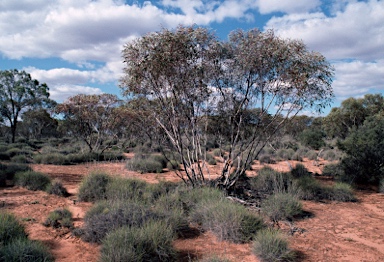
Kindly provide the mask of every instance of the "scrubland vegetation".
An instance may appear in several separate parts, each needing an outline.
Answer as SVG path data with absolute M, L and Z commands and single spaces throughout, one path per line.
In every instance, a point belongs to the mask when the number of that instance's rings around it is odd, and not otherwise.
M 71 165 L 103 161 L 124 162 L 127 169 L 142 174 L 172 172 L 180 179 L 179 183 L 161 181 L 156 184 L 148 184 L 142 180 L 117 177 L 101 172 L 90 173 L 79 185 L 77 200 L 94 204 L 85 216 L 83 227 L 74 227 L 72 213 L 64 208 L 53 210 L 43 223 L 46 227 L 65 228 L 84 241 L 101 245 L 100 261 L 178 261 L 178 254 L 173 245 L 175 240 L 185 237 L 189 231 L 212 232 L 219 240 L 237 243 L 252 243 L 253 254 L 263 261 L 296 261 L 298 256 L 289 246 L 289 238 L 279 228 L 282 222 L 292 223 L 306 217 L 301 201 L 357 201 L 354 190 L 360 187 L 372 187 L 378 192 L 384 193 L 384 97 L 380 95 L 368 95 L 359 99 L 349 98 L 323 118 L 298 115 L 303 108 L 319 110 L 329 104 L 333 95 L 331 87 L 333 70 L 322 55 L 309 51 L 301 41 L 279 39 L 272 32 L 262 33 L 257 30 L 233 32 L 226 43 L 218 41 L 213 34 L 204 29 L 179 27 L 174 31 L 165 30 L 142 37 L 126 46 L 123 52 L 125 63 L 125 76 L 121 81 L 122 91 L 131 98 L 125 102 L 112 94 L 90 95 L 77 95 L 60 104 L 50 100 L 47 86 L 31 79 L 30 90 L 6 90 L 7 81 L 12 78 L 28 77 L 28 73 L 15 71 L 2 71 L 0 77 L 1 134 L 0 145 L 0 187 L 18 186 L 35 191 L 42 191 L 62 197 L 70 196 L 60 180 L 52 180 L 48 175 L 31 170 L 31 164 Z M 29 240 L 21 223 L 11 214 L 0 212 L 0 261 L 24 261 L 25 257 L 33 257 L 37 261 L 52 261 L 53 257 L 40 242 Z M 301 163 L 304 159 L 317 163 L 321 160 L 327 161 L 322 173 L 311 173 Z M 18 91 L 26 105 L 13 112 L 10 108 L 19 102 L 8 98 Z M 290 172 L 279 172 L 268 166 L 277 162 L 289 164 Z M 201 261 L 228 261 L 219 256 Z M 265 165 L 255 172 L 255 164 Z M 298 163 L 291 167 L 292 160 Z

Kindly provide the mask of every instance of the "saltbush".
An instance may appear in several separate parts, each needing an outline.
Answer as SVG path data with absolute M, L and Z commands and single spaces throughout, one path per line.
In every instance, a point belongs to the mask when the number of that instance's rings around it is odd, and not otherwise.
M 13 241 L 12 240 L 16 239 L 27 238 L 27 235 L 24 229 L 24 228 L 19 222 L 14 215 L 1 211 L 0 214 L 0 247 L 8 244 Z
M 48 217 L 43 224 L 44 226 L 56 228 L 64 227 L 71 228 L 73 227 L 72 217 L 72 213 L 67 209 L 56 209 L 49 214 Z
M 296 259 L 296 255 L 288 246 L 288 242 L 285 236 L 276 229 L 267 228 L 261 230 L 257 232 L 253 245 L 252 249 L 254 254 L 262 261 L 268 262 L 287 261 L 293 261 Z
M 136 179 L 113 178 L 107 185 L 106 189 L 105 194 L 106 199 L 113 201 L 118 201 L 129 200 L 133 199 L 146 201 L 144 199 L 147 186 L 146 182 L 142 180 Z
M 175 261 L 175 255 L 176 253 L 172 245 L 174 239 L 174 235 L 169 225 L 161 221 L 151 221 L 140 227 L 132 227 L 126 226 L 118 229 L 112 232 L 102 241 L 101 256 L 101 261 L 135 261 L 139 262 L 150 261 Z
M 69 195 L 68 191 L 66 189 L 63 185 L 61 181 L 57 180 L 55 180 L 48 186 L 47 191 L 50 194 L 52 194 L 63 197 L 68 197 Z
M 128 160 L 126 166 L 129 170 L 136 171 L 142 173 L 162 173 L 163 171 L 163 164 L 153 157 L 150 157 L 142 155 L 135 155 L 132 159 Z
M 90 202 L 94 202 L 98 200 L 101 200 L 106 198 L 106 192 L 107 186 L 111 179 L 107 174 L 103 173 L 99 173 L 95 172 L 90 174 L 84 178 L 80 185 L 78 192 L 78 197 L 80 201 Z
M 33 241 L 26 238 L 18 238 L 13 241 L 7 245 L 0 248 L 0 260 L 9 262 L 14 261 L 14 262 L 18 261 L 35 262 L 47 262 L 54 261 L 54 257 L 49 253 L 48 248 L 38 241 Z
M 342 166 L 338 163 L 328 163 L 330 164 L 326 164 L 323 169 L 322 175 L 327 176 L 336 177 L 334 178 L 339 178 L 344 177 L 344 171 Z
M 40 190 L 44 190 L 48 187 L 51 182 L 51 181 L 50 177 L 42 173 L 33 171 L 25 171 L 27 172 L 22 172 L 16 173 L 15 178 L 15 184 L 19 186 L 27 188 L 29 190 L 35 191 Z
M 274 170 L 268 166 L 262 168 L 262 169 L 258 171 L 258 176 L 250 178 L 249 182 L 251 190 L 259 194 L 268 195 L 278 192 L 286 191 L 291 184 L 292 180 L 289 174 L 283 174 L 279 172 Z
M 245 243 L 252 239 L 253 235 L 264 226 L 262 219 L 258 216 L 251 213 L 243 206 L 225 199 L 221 201 L 213 201 L 210 199 L 206 199 L 200 202 L 192 212 L 191 217 L 192 221 L 200 225 L 203 230 L 210 230 L 221 240 L 228 240 L 237 243 Z
M 299 215 L 302 211 L 302 206 L 297 196 L 291 193 L 286 193 L 280 192 L 272 195 L 263 201 L 261 207 L 264 214 L 269 217 L 271 221 L 276 222 L 283 220 L 292 220 L 294 216 Z
M 105 236 L 110 232 L 118 228 L 125 226 L 135 226 L 139 227 L 141 226 L 150 219 L 155 219 L 159 217 L 146 206 L 141 203 L 138 203 L 126 201 L 122 201 L 118 202 L 104 202 L 98 203 L 88 211 L 84 219 L 83 234 L 82 238 L 86 241 L 91 242 L 100 243 Z
M 298 163 L 290 172 L 291 176 L 294 178 L 299 178 L 305 176 L 309 176 L 311 175 L 307 168 L 302 164 Z

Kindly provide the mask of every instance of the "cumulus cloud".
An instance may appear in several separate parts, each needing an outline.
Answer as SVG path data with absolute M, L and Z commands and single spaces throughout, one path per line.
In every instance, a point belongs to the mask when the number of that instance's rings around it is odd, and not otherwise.
M 58 102 L 62 102 L 66 100 L 68 98 L 75 95 L 80 94 L 100 94 L 104 93 L 100 90 L 102 89 L 87 86 L 75 85 L 70 85 L 64 84 L 66 85 L 56 85 L 50 88 L 50 98 Z
M 258 0 L 258 4 L 259 10 L 261 14 L 266 14 L 275 12 L 292 13 L 302 13 L 310 11 L 316 9 L 321 5 L 321 1 L 319 0 L 310 0 L 312 1 L 304 0 L 283 0 L 285 1 L 277 0 Z
M 345 99 L 352 96 L 357 97 L 362 96 L 367 93 L 380 93 L 384 91 L 384 60 L 377 60 L 379 61 L 371 62 L 356 61 L 348 62 L 341 62 L 335 63 L 336 74 L 336 78 L 333 85 L 335 92 L 336 96 L 341 100 Z
M 324 54 L 329 59 L 344 59 L 348 58 L 357 59 L 368 61 L 374 59 L 384 56 L 384 38 L 382 37 L 384 34 L 384 1 L 371 0 L 367 2 L 353 2 L 338 8 L 334 15 L 330 17 L 321 12 L 300 14 L 290 14 L 280 17 L 274 17 L 266 24 L 265 28 L 273 28 L 280 36 L 288 38 L 302 39 L 309 47 Z

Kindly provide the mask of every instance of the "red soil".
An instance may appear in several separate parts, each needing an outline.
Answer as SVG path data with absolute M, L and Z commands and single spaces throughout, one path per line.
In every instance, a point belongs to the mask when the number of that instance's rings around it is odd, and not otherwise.
M 298 251 L 304 261 L 384 261 L 384 194 L 361 191 L 357 191 L 358 203 L 345 203 L 331 202 L 323 203 L 303 201 L 304 209 L 312 215 L 308 218 L 296 221 L 289 225 L 282 222 L 281 229 L 287 233 L 291 248 Z M 154 184 L 161 179 L 175 181 L 180 180 L 174 173 L 168 172 L 161 174 L 140 174 L 126 170 L 123 163 L 97 163 L 72 166 L 38 165 L 32 165 L 33 169 L 47 174 L 53 178 L 59 178 L 72 196 L 64 198 L 48 194 L 40 191 L 34 192 L 18 187 L 0 188 L 0 205 L 2 210 L 6 210 L 14 214 L 23 221 L 31 239 L 41 240 L 49 246 L 57 261 L 98 261 L 100 246 L 95 244 L 86 243 L 75 237 L 67 230 L 61 230 L 49 228 L 42 225 L 50 212 L 58 208 L 67 208 L 73 213 L 75 226 L 80 226 L 83 222 L 84 215 L 92 204 L 75 201 L 79 183 L 84 176 L 95 170 L 102 170 L 112 175 L 128 177 L 138 177 Z M 223 257 L 238 262 L 244 261 L 251 262 L 259 260 L 252 254 L 250 244 L 235 244 L 217 241 L 215 237 L 208 232 L 194 237 L 175 241 L 175 246 L 184 256 L 186 262 L 190 258 L 202 258 L 214 255 Z M 305 166 L 312 172 L 321 173 L 322 163 L 315 163 L 311 161 L 304 161 Z M 289 165 L 294 166 L 296 162 L 290 161 L 271 166 L 281 171 L 289 171 Z M 215 176 L 215 167 L 210 175 Z M 254 169 L 256 170 L 262 166 L 255 165 Z M 252 171 L 250 175 L 256 174 Z

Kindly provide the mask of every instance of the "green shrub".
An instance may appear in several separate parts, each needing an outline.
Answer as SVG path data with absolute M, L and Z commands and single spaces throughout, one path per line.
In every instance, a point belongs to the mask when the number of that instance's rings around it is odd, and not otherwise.
M 379 191 L 380 193 L 384 193 L 384 179 L 381 179 L 379 187 Z
M 291 220 L 293 217 L 302 213 L 302 206 L 297 196 L 291 193 L 275 193 L 262 202 L 262 206 L 261 206 L 263 213 L 269 217 L 275 223 L 281 220 Z
M 302 164 L 298 163 L 290 172 L 290 174 L 291 174 L 293 178 L 299 178 L 305 176 L 309 176 L 311 175 L 307 168 Z
M 276 192 L 280 192 L 288 190 L 288 188 L 292 182 L 291 181 L 291 177 L 287 174 L 283 174 L 279 172 L 274 170 L 268 166 L 262 168 L 262 169 L 258 171 L 258 176 L 250 178 L 249 181 L 251 190 L 259 194 L 266 195 L 270 195 Z
M 168 193 L 170 194 L 165 194 L 159 197 L 154 203 L 153 211 L 164 221 L 171 226 L 173 230 L 177 235 L 182 236 L 187 229 L 189 229 L 189 224 L 188 217 L 183 207 L 183 203 L 180 199 L 180 195 L 176 193 Z
M 149 220 L 158 218 L 158 216 L 146 206 L 140 203 L 122 201 L 120 202 L 104 202 L 98 203 L 88 211 L 84 219 L 83 234 L 82 238 L 86 241 L 91 242 L 100 243 L 105 236 L 110 232 L 118 228 L 125 226 L 135 226 L 139 227 Z
M 42 173 L 33 171 L 27 171 L 25 172 L 20 172 L 15 175 L 15 184 L 26 188 L 29 190 L 37 191 L 38 190 L 44 190 L 48 187 L 51 182 L 51 181 L 50 177 Z
M 268 262 L 289 261 L 293 261 L 296 259 L 296 255 L 293 251 L 289 249 L 287 240 L 278 230 L 274 229 L 268 228 L 261 230 L 257 233 L 254 242 L 253 240 L 253 245 L 252 249 L 254 254 L 263 261 Z
M 277 150 L 276 155 L 282 160 L 291 160 L 293 156 L 295 153 L 296 152 L 292 149 L 291 148 L 287 149 L 281 149 Z
M 263 222 L 260 217 L 252 214 L 243 206 L 225 199 L 221 201 L 212 201 L 211 199 L 207 199 L 200 202 L 192 212 L 191 217 L 192 221 L 197 223 L 201 226 L 203 230 L 210 230 L 221 240 L 228 240 L 237 243 L 242 243 L 247 242 L 252 239 L 253 235 L 260 229 L 263 227 Z
M 27 238 L 27 235 L 24 229 L 24 228 L 19 222 L 14 215 L 4 212 L 0 211 L 0 251 L 2 245 L 6 245 L 16 239 Z
M 0 164 L 0 176 L 2 177 L 6 176 L 4 177 L 8 180 L 12 180 L 14 179 L 14 175 L 19 172 L 32 171 L 32 170 L 28 165 L 22 164 L 11 163 L 9 164 Z
M 69 164 L 69 162 L 66 156 L 60 153 L 56 152 L 57 153 L 39 154 L 34 156 L 34 162 L 38 164 L 49 164 L 60 165 Z
M 261 164 L 273 164 L 277 162 L 275 160 L 271 155 L 267 154 L 261 154 L 258 156 L 258 160 L 259 160 Z
M 172 242 L 174 240 L 174 236 L 172 230 L 169 225 L 161 221 L 151 221 L 139 228 L 137 227 L 122 227 L 110 233 L 102 242 L 101 255 L 101 261 L 114 261 L 135 261 L 139 262 L 150 261 L 175 261 L 175 250 L 173 249 Z
M 128 159 L 126 167 L 130 170 L 135 171 L 142 173 L 162 173 L 163 171 L 163 164 L 157 160 L 152 157 L 142 156 L 138 155 L 134 155 L 136 156 L 129 160 Z
M 43 225 L 48 227 L 50 226 L 54 228 L 58 228 L 63 227 L 72 228 L 73 226 L 72 217 L 72 213 L 67 209 L 58 209 L 51 212 L 46 220 L 43 224 Z
M 311 150 L 306 153 L 306 157 L 310 160 L 316 160 L 318 155 L 316 151 L 312 150 Z
M 301 143 L 305 146 L 309 146 L 311 148 L 315 150 L 318 150 L 325 145 L 324 139 L 325 135 L 320 129 L 316 130 L 305 129 L 299 136 L 299 139 Z
M 349 184 L 339 182 L 335 184 L 330 191 L 331 193 L 329 197 L 329 200 L 332 200 L 344 202 L 352 202 L 356 201 L 356 197 L 354 195 L 352 186 Z
M 171 160 L 167 162 L 167 166 L 166 166 L 168 170 L 178 170 L 180 166 L 180 163 L 176 160 Z
M 26 238 L 20 238 L 15 240 L 9 244 L 0 248 L 0 261 L 15 261 L 46 262 L 54 261 L 54 257 L 49 253 L 48 248 L 38 241 L 32 241 Z
M 18 155 L 11 157 L 10 161 L 16 163 L 28 163 L 30 162 L 28 158 L 26 157 L 28 156 L 22 155 Z
M 214 149 L 212 153 L 213 153 L 214 156 L 218 157 L 222 157 L 224 155 L 224 151 L 222 149 L 218 148 L 217 148 L 215 149 Z
M 80 201 L 93 202 L 107 198 L 106 197 L 106 192 L 107 186 L 111 179 L 107 174 L 103 173 L 92 173 L 83 179 L 83 180 L 80 185 L 78 192 L 78 197 Z
M 212 256 L 210 257 L 205 258 L 198 260 L 195 261 L 199 262 L 230 262 L 230 260 L 222 257 L 220 256 Z
M 66 189 L 63 185 L 61 181 L 57 180 L 55 180 L 48 186 L 47 191 L 50 194 L 52 194 L 63 197 L 68 197 L 69 195 L 68 191 Z
M 331 176 L 336 178 L 340 178 L 344 176 L 344 171 L 342 166 L 338 163 L 329 163 L 331 164 L 326 164 L 323 169 L 322 175 L 327 176 Z
M 114 201 L 121 201 L 133 199 L 144 200 L 144 195 L 146 190 L 147 184 L 144 180 L 135 179 L 113 178 L 108 184 L 106 188 L 105 196 L 107 200 Z
M 215 158 L 211 154 L 207 153 L 206 156 L 206 161 L 207 161 L 209 165 L 216 165 L 217 163 Z
M 208 199 L 212 201 L 216 201 L 218 202 L 223 200 L 225 196 L 224 195 L 223 191 L 221 191 L 217 189 L 209 187 L 204 187 L 194 188 L 192 189 L 188 187 L 184 187 L 180 189 L 179 189 L 177 193 L 178 194 L 179 194 L 180 199 L 183 203 L 184 210 L 185 210 L 188 215 L 191 210 L 192 210 L 196 208 L 196 207 L 199 203 Z

